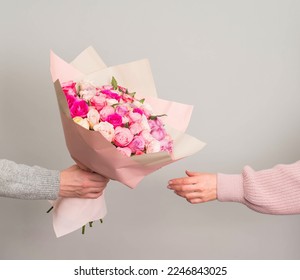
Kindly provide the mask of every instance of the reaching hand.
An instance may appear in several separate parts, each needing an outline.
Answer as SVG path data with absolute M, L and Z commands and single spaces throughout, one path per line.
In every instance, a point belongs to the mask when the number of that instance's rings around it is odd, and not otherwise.
M 77 166 L 78 165 L 74 165 L 60 172 L 60 185 L 59 196 L 64 197 L 75 198 L 73 197 L 82 198 L 97 198 L 102 195 L 103 191 L 107 184 L 109 180 L 101 175 L 87 171 L 85 171 Z
M 193 204 L 211 201 L 217 199 L 217 178 L 216 174 L 185 171 L 188 177 L 186 177 L 171 179 L 169 182 L 168 188 L 175 191 L 174 192 L 178 195 L 184 198 L 189 202 Z

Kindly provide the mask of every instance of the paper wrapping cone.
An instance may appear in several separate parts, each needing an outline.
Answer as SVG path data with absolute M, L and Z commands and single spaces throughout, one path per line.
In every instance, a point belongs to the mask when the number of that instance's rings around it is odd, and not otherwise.
M 131 188 L 135 188 L 145 176 L 164 166 L 191 155 L 202 149 L 205 144 L 197 139 L 184 133 L 189 123 L 193 106 L 157 98 L 156 89 L 148 60 L 141 60 L 111 67 L 107 67 L 91 46 L 84 51 L 70 64 L 64 61 L 52 52 L 50 58 L 50 67 L 58 102 L 67 147 L 71 156 L 77 164 L 111 179 L 116 180 Z M 128 157 L 124 156 L 98 132 L 87 130 L 74 122 L 71 117 L 66 99 L 60 84 L 71 80 L 78 81 L 83 80 L 92 81 L 97 84 L 102 85 L 110 84 L 113 75 L 119 84 L 137 93 L 138 98 L 146 98 L 146 102 L 150 104 L 154 110 L 154 114 L 166 114 L 163 120 L 174 142 L 173 154 L 162 152 Z M 67 234 L 79 228 L 89 222 L 103 218 L 107 213 L 103 194 L 99 199 L 58 199 L 54 204 L 53 226 L 57 237 Z

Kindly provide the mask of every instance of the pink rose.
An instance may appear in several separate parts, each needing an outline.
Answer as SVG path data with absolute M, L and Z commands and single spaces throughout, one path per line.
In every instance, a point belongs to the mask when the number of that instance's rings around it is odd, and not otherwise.
M 77 95 L 76 82 L 70 81 L 69 82 L 65 82 L 61 84 L 62 89 L 65 94 L 68 95 L 76 96 Z
M 142 117 L 139 113 L 129 112 L 129 115 L 128 116 L 131 122 L 136 122 L 140 121 Z
M 105 90 L 113 90 L 113 86 L 111 85 L 104 85 L 100 87 L 100 91 Z
M 166 151 L 170 153 L 173 151 L 173 140 L 172 142 L 171 138 L 167 138 L 169 137 L 166 138 L 161 141 L 160 142 L 161 147 L 161 151 Z
M 153 136 L 149 133 L 151 132 L 147 130 L 143 130 L 140 134 L 140 136 L 142 136 L 146 143 L 147 144 L 151 142 L 153 140 L 154 140 Z
M 112 99 L 116 99 L 116 100 L 120 101 L 121 97 L 117 91 L 104 89 L 105 90 L 101 90 L 101 93 L 105 94 L 107 96 Z
M 115 128 L 122 125 L 122 116 L 118 115 L 120 114 L 115 113 L 114 114 L 108 115 L 106 119 L 106 121 L 112 124 Z
M 106 120 L 108 116 L 115 113 L 115 111 L 113 107 L 109 106 L 105 106 L 105 108 L 104 106 L 100 112 L 100 118 L 102 121 L 106 121 Z
M 92 97 L 90 101 L 92 106 L 93 106 L 99 111 L 105 107 L 106 105 L 106 98 L 102 95 L 98 95 L 100 96 L 96 96 Z
M 132 140 L 133 139 L 133 135 L 128 128 L 121 127 L 117 127 L 115 130 L 115 133 L 114 142 L 116 146 L 123 147 L 127 146 Z
M 120 105 L 116 107 L 116 113 L 122 116 L 122 117 L 126 115 L 127 114 L 129 110 L 128 110 L 127 106 L 123 105 Z
M 136 153 L 139 149 L 139 151 L 143 151 L 145 147 L 145 139 L 144 141 L 143 137 L 139 136 L 135 136 L 133 140 L 132 140 L 128 146 L 132 151 L 134 153 Z
M 126 103 L 133 103 L 134 99 L 131 95 L 128 94 L 124 94 L 121 96 L 122 100 Z
M 144 113 L 144 111 L 140 108 L 134 108 L 133 111 L 135 113 L 139 113 L 141 115 L 145 114 Z
M 124 87 L 120 86 L 118 86 L 118 90 L 122 92 L 122 93 L 126 93 L 127 91 L 128 90 Z
M 69 108 L 71 108 L 76 100 L 78 99 L 73 95 L 66 94 L 66 98 L 68 105 Z
M 145 153 L 139 150 L 137 150 L 135 154 L 136 155 L 140 155 L 145 154 Z
M 136 135 L 140 133 L 143 129 L 143 128 L 140 123 L 136 122 L 138 123 L 134 123 L 130 125 L 130 128 L 129 128 L 133 135 Z
M 130 157 L 132 153 L 131 149 L 127 147 L 117 147 L 116 149 L 121 152 L 124 156 Z
M 100 122 L 100 123 L 94 126 L 93 129 L 96 131 L 100 132 L 104 138 L 106 138 L 111 143 L 114 137 L 115 133 L 113 125 L 107 122 Z
M 151 129 L 157 129 L 163 127 L 163 123 L 161 122 L 159 118 L 155 118 L 157 119 L 151 120 L 151 119 L 148 121 Z
M 151 134 L 155 139 L 159 141 L 163 139 L 166 135 L 166 132 L 164 128 L 159 128 L 151 130 Z
M 88 104 L 83 100 L 76 100 L 73 104 L 70 110 L 71 116 L 73 118 L 77 116 L 81 117 L 83 118 L 87 116 L 88 110 Z

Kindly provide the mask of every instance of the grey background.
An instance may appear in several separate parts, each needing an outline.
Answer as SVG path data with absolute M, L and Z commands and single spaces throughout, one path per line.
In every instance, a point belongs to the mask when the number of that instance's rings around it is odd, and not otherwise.
M 149 58 L 159 95 L 163 98 L 196 105 L 188 132 L 209 144 L 199 153 L 156 172 L 145 178 L 135 191 L 111 181 L 107 190 L 108 212 L 103 225 L 97 224 L 83 236 L 78 231 L 58 239 L 54 236 L 51 215 L 45 213 L 49 206 L 48 201 L 25 201 L 0 198 L 0 259 L 300 259 L 300 216 L 274 216 L 259 214 L 239 204 L 214 202 L 193 206 L 166 188 L 168 179 L 184 176 L 184 169 L 210 172 L 239 173 L 246 164 L 258 170 L 271 167 L 279 163 L 292 163 L 300 159 L 300 132 L 299 128 L 300 82 L 300 2 L 288 0 L 224 1 L 220 0 L 144 1 L 138 0 L 116 1 L 87 0 L 53 1 L 0 1 L 0 101 L 0 157 L 31 165 L 38 165 L 52 169 L 63 169 L 73 164 L 66 149 L 56 101 L 49 71 L 49 50 L 53 49 L 59 55 L 69 61 L 89 45 L 93 45 L 108 65 L 124 63 L 143 58 Z

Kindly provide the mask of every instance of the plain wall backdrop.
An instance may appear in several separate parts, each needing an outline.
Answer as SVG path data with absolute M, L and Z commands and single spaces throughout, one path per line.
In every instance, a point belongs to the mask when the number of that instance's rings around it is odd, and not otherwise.
M 46 201 L 28 201 L 0 198 L 0 259 L 300 259 L 300 215 L 278 216 L 259 214 L 238 203 L 212 202 L 193 206 L 167 189 L 168 179 L 184 176 L 184 170 L 230 173 L 240 173 L 246 164 L 257 170 L 270 168 L 279 163 L 292 163 L 300 159 L 300 109 L 300 2 L 295 0 L 254 0 L 250 1 L 230 0 L 158 0 L 146 1 L 136 0 L 116 1 L 89 0 L 49 1 L 42 0 L 8 1 L 0 0 L 0 157 L 31 165 L 37 165 L 52 169 L 63 169 L 73 164 L 66 148 L 55 95 L 49 71 L 49 53 L 51 48 L 60 56 L 70 61 L 86 47 L 93 45 L 108 66 L 145 58 L 150 60 L 158 94 L 162 98 L 195 105 L 188 132 L 208 144 L 200 153 L 159 170 L 145 178 L 134 191 L 116 182 L 110 182 L 106 192 L 108 211 L 103 224 L 96 224 L 82 236 L 79 230 L 57 240 L 53 231 L 51 214 L 46 214 L 50 204 Z

